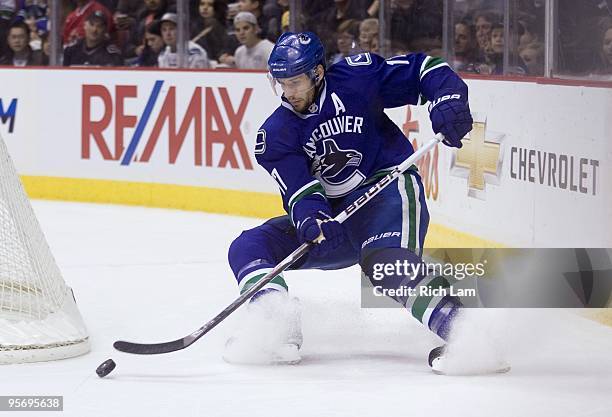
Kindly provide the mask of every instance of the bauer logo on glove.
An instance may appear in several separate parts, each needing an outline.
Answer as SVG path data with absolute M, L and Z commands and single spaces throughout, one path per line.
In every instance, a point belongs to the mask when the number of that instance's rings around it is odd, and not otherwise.
M 433 131 L 436 133 L 442 133 L 445 137 L 443 143 L 451 147 L 462 148 L 461 140 L 472 130 L 473 121 L 467 101 L 463 99 L 462 94 L 443 92 L 447 94 L 440 95 L 432 100 L 430 107 L 430 117 L 432 124 Z

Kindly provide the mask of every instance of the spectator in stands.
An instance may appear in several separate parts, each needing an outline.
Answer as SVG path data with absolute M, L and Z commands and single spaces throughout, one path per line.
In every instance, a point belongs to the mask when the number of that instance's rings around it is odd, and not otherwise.
M 494 13 L 490 11 L 482 11 L 475 14 L 474 19 L 476 38 L 478 45 L 480 58 L 483 59 L 487 53 L 487 50 L 490 49 L 491 33 L 493 25 L 499 23 L 500 21 L 499 17 Z
M 267 62 L 273 48 L 274 44 L 267 39 L 263 39 L 259 36 L 260 30 L 256 16 L 249 12 L 239 12 L 234 19 L 234 26 L 236 35 L 241 45 L 236 50 L 234 56 L 236 67 L 242 69 L 267 69 Z
M 20 9 L 17 14 L 16 20 L 25 22 L 28 26 L 30 34 L 30 47 L 34 50 L 41 50 L 41 40 L 40 36 L 44 33 L 48 31 L 47 4 L 47 0 L 20 0 Z
M 492 73 L 498 75 L 503 73 L 503 64 L 504 42 L 504 26 L 498 23 L 491 26 L 490 37 L 490 42 L 488 52 L 491 59 L 490 60 L 493 65 Z
M 143 0 L 119 0 L 117 4 L 116 10 L 113 15 L 113 20 L 118 31 L 123 31 L 121 30 L 129 31 L 137 22 L 139 13 L 143 5 Z
M 258 0 L 238 0 L 238 5 L 239 12 L 250 12 L 255 15 L 258 20 L 262 14 L 263 6 L 262 2 Z
M 378 19 L 374 18 L 367 18 L 360 23 L 359 28 L 359 45 L 362 50 L 368 52 L 372 51 L 372 44 L 374 39 L 376 38 L 376 47 L 378 46 L 377 44 L 379 32 L 379 24 Z
M 319 36 L 326 47 L 326 51 L 330 54 L 337 50 L 336 40 L 339 26 L 344 22 L 348 20 L 360 21 L 367 17 L 365 8 L 360 0 L 334 0 L 333 7 L 324 9 L 321 13 L 320 18 L 316 19 L 314 30 Z
M 284 13 L 289 11 L 289 0 L 267 0 L 263 6 L 263 16 L 264 24 L 266 24 L 266 30 L 268 34 L 268 40 L 274 41 L 283 33 L 282 28 L 282 17 Z
M 226 20 L 227 8 L 227 4 L 221 0 L 199 0 L 198 17 L 193 19 L 191 23 L 191 40 L 199 45 L 207 52 L 210 59 L 219 60 L 220 56 L 229 48 L 233 51 L 238 46 L 235 42 L 232 46 L 232 40 L 231 40 L 224 25 Z
M 41 50 L 42 46 L 42 36 L 49 32 L 50 24 L 48 16 L 49 9 L 47 0 L 18 0 L 19 10 L 15 18 L 16 21 L 22 21 L 27 24 L 30 32 L 30 47 L 34 50 Z
M 17 5 L 18 10 L 16 16 L 16 20 L 25 21 L 28 17 L 32 16 L 38 19 L 46 19 L 47 13 L 48 4 L 47 0 L 17 0 Z
M 123 61 L 119 48 L 108 40 L 107 25 L 109 20 L 107 14 L 100 9 L 90 13 L 84 24 L 85 37 L 64 50 L 63 66 L 123 66 Z
M 27 15 L 24 20 L 24 21 L 28 27 L 30 36 L 30 47 L 34 50 L 40 50 L 42 46 L 41 36 L 48 31 L 47 26 L 48 22 L 47 19 L 42 20 L 38 20 L 32 15 Z
M 268 38 L 268 22 L 266 18 L 263 14 L 263 4 L 264 0 L 238 0 L 239 8 L 239 12 L 248 12 L 252 13 L 256 17 L 260 30 L 260 37 L 264 39 Z M 235 17 L 234 19 L 234 28 L 235 26 Z M 274 38 L 271 39 L 274 40 Z
M 116 5 L 113 15 L 113 19 L 116 29 L 116 39 L 117 45 L 123 52 L 126 58 L 133 56 L 133 46 L 130 46 L 129 54 L 127 48 L 130 43 L 132 32 L 136 26 L 138 21 L 138 14 L 143 5 L 142 0 L 119 0 Z
M 179 68 L 179 58 L 177 52 L 177 15 L 174 13 L 165 13 L 161 19 L 161 35 L 165 45 L 165 49 L 163 49 L 158 58 L 158 64 L 160 68 Z M 187 61 L 186 63 L 188 68 L 198 68 L 202 69 L 210 66 L 207 52 L 199 45 L 189 40 L 186 48 L 187 56 Z
M 612 19 L 604 19 L 601 23 L 601 35 L 599 43 L 599 58 L 594 71 L 598 74 L 612 74 Z
M 33 51 L 29 45 L 29 27 L 23 22 L 19 21 L 12 24 L 8 30 L 7 41 L 9 50 L 4 56 L 0 58 L 0 65 L 11 65 L 16 67 L 20 67 L 36 65 L 43 65 L 43 59 L 41 51 Z
M 593 59 L 601 50 L 601 41 L 598 24 L 602 16 L 608 13 L 605 7 L 601 10 L 599 5 L 604 6 L 608 3 L 601 1 L 595 1 L 557 0 L 557 22 L 556 29 L 558 34 L 557 38 L 558 52 L 558 70 L 563 73 L 574 75 L 586 75 L 593 71 Z
M 156 20 L 160 20 L 164 14 L 175 11 L 175 3 L 171 0 L 144 0 L 144 6 L 137 14 L 136 21 L 131 27 L 129 39 L 122 49 L 125 57 L 133 57 L 136 53 L 136 48 L 144 44 L 144 36 L 147 25 Z
M 523 13 L 518 19 L 518 28 L 519 42 L 518 44 L 519 48 L 527 46 L 528 44 L 537 43 L 543 43 L 544 39 L 544 22 L 538 22 L 536 16 Z
M 145 39 L 144 45 L 138 48 L 137 49 L 138 60 L 136 62 L 136 66 L 147 67 L 153 67 L 158 66 L 158 57 L 165 45 L 161 33 L 161 23 L 159 20 L 155 20 L 147 25 L 145 32 L 144 41 Z
M 492 39 L 492 27 L 489 32 L 489 39 L 485 41 L 481 40 L 478 41 L 479 46 L 484 44 L 484 49 L 479 49 L 479 62 L 475 68 L 476 72 L 485 75 L 498 75 L 503 74 L 503 54 L 496 54 L 493 48 Z
M 0 57 L 4 55 L 9 51 L 8 46 L 6 41 L 8 33 L 9 28 L 17 11 L 17 0 L 0 0 Z
M 236 0 L 231 0 L 228 4 L 227 19 L 226 26 L 231 26 L 227 24 L 227 22 L 232 23 L 234 18 L 239 11 L 240 13 L 240 5 L 238 1 Z M 233 30 L 233 27 L 230 29 Z
M 485 50 L 485 62 L 476 66 L 476 68 L 479 73 L 486 75 L 500 75 L 504 74 L 503 60 L 505 46 L 504 31 L 504 26 L 498 23 L 491 26 L 490 39 Z M 514 75 L 526 75 L 527 69 L 521 58 L 517 55 L 513 54 L 510 60 L 510 63 L 506 73 Z M 515 51 L 511 44 L 510 51 Z
M 474 28 L 466 21 L 462 21 L 455 24 L 454 41 L 454 56 L 452 62 L 452 66 L 456 71 L 469 72 L 474 72 L 474 63 L 476 62 L 477 52 L 477 43 Z
M 520 47 L 519 48 L 519 56 L 525 65 L 527 69 L 527 74 L 531 76 L 544 76 L 544 47 L 542 43 L 536 41 Z
M 335 38 L 336 38 L 337 53 L 333 55 L 329 61 L 330 65 L 336 63 L 349 56 L 357 52 L 357 43 L 359 31 L 359 22 L 355 20 L 347 20 L 339 25 Z
M 114 25 L 111 12 L 102 4 L 94 0 L 76 0 L 77 7 L 67 17 L 64 26 L 62 38 L 64 46 L 70 45 L 85 37 L 84 23 L 93 12 L 101 12 L 106 17 L 105 30 L 108 34 L 114 32 Z

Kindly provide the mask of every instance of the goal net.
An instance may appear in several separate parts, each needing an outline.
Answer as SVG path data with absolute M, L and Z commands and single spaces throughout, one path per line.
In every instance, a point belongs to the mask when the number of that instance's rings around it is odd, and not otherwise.
M 64 281 L 53 257 L 14 167 L 3 139 L 0 136 L 0 364 L 42 361 L 60 359 L 80 355 L 89 351 L 88 335 L 71 290 Z

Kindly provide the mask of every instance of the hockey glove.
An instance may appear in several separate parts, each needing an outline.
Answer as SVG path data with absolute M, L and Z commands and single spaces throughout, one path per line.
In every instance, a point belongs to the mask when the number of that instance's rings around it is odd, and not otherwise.
M 343 228 L 340 223 L 329 218 L 321 216 L 323 218 L 308 217 L 298 224 L 297 231 L 300 243 L 309 242 L 313 242 L 318 239 L 321 234 L 323 234 L 324 239 L 318 243 L 313 244 L 310 252 L 317 257 L 323 256 L 338 248 L 344 241 L 345 237 Z
M 430 117 L 434 133 L 442 133 L 445 137 L 443 143 L 451 147 L 462 148 L 461 141 L 467 133 L 471 131 L 473 122 L 470 111 L 469 105 L 460 94 L 443 94 L 434 99 L 430 107 Z

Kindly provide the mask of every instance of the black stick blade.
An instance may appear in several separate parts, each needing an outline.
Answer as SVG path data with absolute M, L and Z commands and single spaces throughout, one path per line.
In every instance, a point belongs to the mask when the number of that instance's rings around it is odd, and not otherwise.
M 173 341 L 164 343 L 148 344 L 143 344 L 124 341 L 118 341 L 114 342 L 113 346 L 116 350 L 127 353 L 143 355 L 162 354 L 180 350 L 186 348 L 191 343 L 186 343 L 185 338 L 184 338 Z

